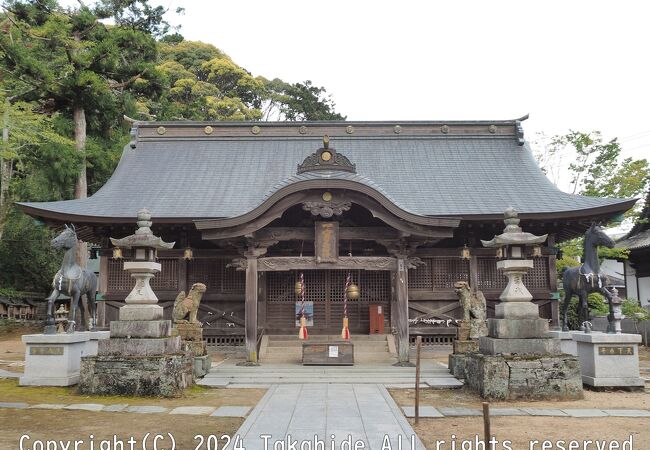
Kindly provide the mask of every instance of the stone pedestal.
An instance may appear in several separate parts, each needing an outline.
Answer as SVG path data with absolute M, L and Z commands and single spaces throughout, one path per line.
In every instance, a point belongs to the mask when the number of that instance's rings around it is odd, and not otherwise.
M 596 332 L 587 333 L 579 332 L 573 332 L 572 337 L 577 344 L 577 352 L 582 370 L 582 380 L 584 384 L 597 388 L 619 388 L 644 389 L 646 383 L 640 377 L 638 351 L 638 345 L 641 341 L 641 336 L 636 334 L 612 334 Z
M 87 331 L 82 333 L 88 334 L 89 339 L 87 342 L 86 347 L 84 351 L 82 356 L 92 356 L 97 355 L 98 351 L 99 342 L 100 340 L 109 339 L 110 335 L 110 331 Z
M 110 323 L 110 339 L 99 340 L 97 356 L 82 357 L 81 368 L 80 389 L 83 394 L 107 395 L 176 396 L 192 383 L 193 362 L 191 356 L 182 350 L 180 337 L 171 335 L 172 328 L 170 320 L 137 320 L 129 321 L 119 320 Z
M 69 334 L 42 334 L 22 335 L 22 341 L 26 344 L 25 365 L 24 374 L 19 380 L 19 384 L 25 386 L 70 386 L 78 383 L 80 376 L 80 363 L 82 356 L 87 350 L 87 346 L 90 340 L 89 334 L 85 332 L 78 332 Z
M 203 377 L 209 372 L 211 365 L 211 359 L 207 352 L 205 341 L 203 339 L 202 327 L 200 323 L 184 321 L 178 321 L 174 324 L 173 333 L 174 336 L 178 336 L 181 340 L 181 345 L 184 351 L 192 354 L 194 359 L 194 376 L 197 378 Z
M 552 355 L 528 357 L 520 356 L 487 355 L 479 353 L 468 354 L 465 362 L 466 384 L 473 390 L 488 399 L 503 400 L 531 399 L 540 400 L 555 399 L 559 400 L 574 399 L 581 399 L 583 395 L 579 364 L 576 357 L 568 355 Z
M 547 335 L 545 336 L 560 340 L 560 349 L 561 353 L 576 356 L 578 355 L 577 350 L 577 342 L 573 340 L 572 336 L 574 332 L 572 331 L 567 332 L 559 330 L 552 330 L 545 334 Z
M 461 380 L 465 379 L 465 370 L 467 354 L 478 351 L 478 340 L 469 338 L 471 329 L 470 323 L 464 322 L 460 323 L 457 334 L 457 338 L 453 343 L 453 354 L 450 354 L 448 358 L 448 367 L 451 374 L 455 377 Z

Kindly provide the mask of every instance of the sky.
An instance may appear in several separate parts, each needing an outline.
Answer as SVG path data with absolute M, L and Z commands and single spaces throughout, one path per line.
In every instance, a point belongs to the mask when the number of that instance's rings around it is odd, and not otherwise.
M 650 62 L 650 25 L 650 3 L 639 1 L 443 1 L 303 1 L 236 1 L 166 0 L 159 2 L 173 11 L 180 6 L 186 8 L 183 16 L 170 15 L 171 22 L 182 26 L 180 32 L 188 39 L 212 43 L 230 55 L 234 61 L 256 75 L 293 82 L 308 80 L 326 88 L 336 103 L 337 110 L 352 120 L 404 120 L 511 119 L 531 114 L 524 124 L 527 139 L 533 140 L 538 132 L 552 135 L 565 133 L 570 129 L 584 131 L 600 130 L 605 138 L 619 137 L 625 156 L 644 157 L 650 154 Z

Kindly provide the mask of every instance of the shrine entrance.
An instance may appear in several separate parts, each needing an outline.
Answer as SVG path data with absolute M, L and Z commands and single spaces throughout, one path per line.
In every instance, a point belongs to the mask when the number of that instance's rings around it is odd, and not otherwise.
M 312 302 L 307 304 L 306 311 L 310 311 L 313 304 L 313 325 L 308 328 L 311 334 L 339 334 L 341 330 L 344 310 L 343 294 L 347 270 L 304 270 L 306 302 Z M 350 274 L 354 283 L 358 284 L 361 293 L 360 300 L 347 301 L 350 333 L 368 334 L 370 325 L 369 310 L 370 305 L 381 305 L 385 317 L 384 329 L 390 331 L 391 271 L 382 271 L 351 270 Z M 296 304 L 298 300 L 294 291 L 295 282 L 299 279 L 299 271 L 282 271 L 280 272 L 267 272 L 266 277 L 266 326 L 268 334 L 297 334 L 296 319 Z

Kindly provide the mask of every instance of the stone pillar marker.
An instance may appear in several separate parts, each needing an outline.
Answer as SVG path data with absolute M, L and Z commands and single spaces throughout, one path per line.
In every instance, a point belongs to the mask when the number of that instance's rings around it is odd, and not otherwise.
M 524 283 L 524 276 L 534 265 L 533 261 L 527 258 L 527 248 L 545 243 L 547 236 L 536 236 L 521 229 L 517 212 L 511 207 L 504 212 L 505 231 L 489 241 L 481 241 L 485 247 L 497 249 L 497 256 L 501 258 L 497 263 L 497 269 L 509 280 L 500 297 L 501 303 L 495 307 L 495 318 L 488 318 L 488 335 L 479 338 L 479 352 L 470 354 L 466 362 L 465 380 L 468 385 L 484 397 L 495 399 L 573 399 L 582 398 L 582 383 L 579 364 L 575 356 L 561 354 L 559 340 L 548 336 L 548 321 L 539 317 L 539 307 L 531 302 L 533 298 Z
M 126 305 L 120 308 L 118 320 L 110 323 L 110 339 L 98 341 L 98 356 L 82 358 L 79 386 L 82 393 L 105 395 L 176 396 L 192 383 L 193 362 L 191 355 L 182 351 L 180 337 L 172 335 L 172 320 L 163 320 L 163 308 L 157 304 L 158 300 L 150 285 L 150 279 L 161 271 L 161 264 L 156 262 L 157 250 L 173 248 L 174 243 L 165 243 L 151 231 L 151 212 L 142 208 L 137 215 L 138 228 L 134 234 L 121 239 L 111 239 L 112 244 L 120 248 L 131 249 L 133 261 L 124 261 L 124 268 L 135 280 L 135 286 L 125 300 Z

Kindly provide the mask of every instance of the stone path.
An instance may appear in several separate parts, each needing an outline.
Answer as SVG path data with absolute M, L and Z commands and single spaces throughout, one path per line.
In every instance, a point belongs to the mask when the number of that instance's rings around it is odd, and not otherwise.
M 31 404 L 20 402 L 0 402 L 0 408 L 24 409 L 73 410 L 77 410 L 93 412 L 102 412 L 133 413 L 146 414 L 157 413 L 191 415 L 201 415 L 215 417 L 246 417 L 251 408 L 248 406 L 223 406 L 219 407 L 207 406 L 184 406 L 173 408 L 169 408 L 152 405 L 137 405 L 119 404 L 107 405 L 94 403 L 72 404 Z
M 375 384 L 297 384 L 295 385 L 275 385 L 270 388 L 236 433 L 242 440 L 243 447 L 247 450 L 265 449 L 265 438 L 270 443 L 281 440 L 286 443 L 284 448 L 290 448 L 291 443 L 297 441 L 295 448 L 300 448 L 303 441 L 312 441 L 312 448 L 318 448 L 313 441 L 324 442 L 324 448 L 331 448 L 331 440 L 335 442 L 334 448 L 340 448 L 343 441 L 351 440 L 353 449 L 356 442 L 363 442 L 365 449 L 379 450 L 389 441 L 393 449 L 398 447 L 398 440 L 402 442 L 401 450 L 412 450 L 425 448 L 383 385 Z

